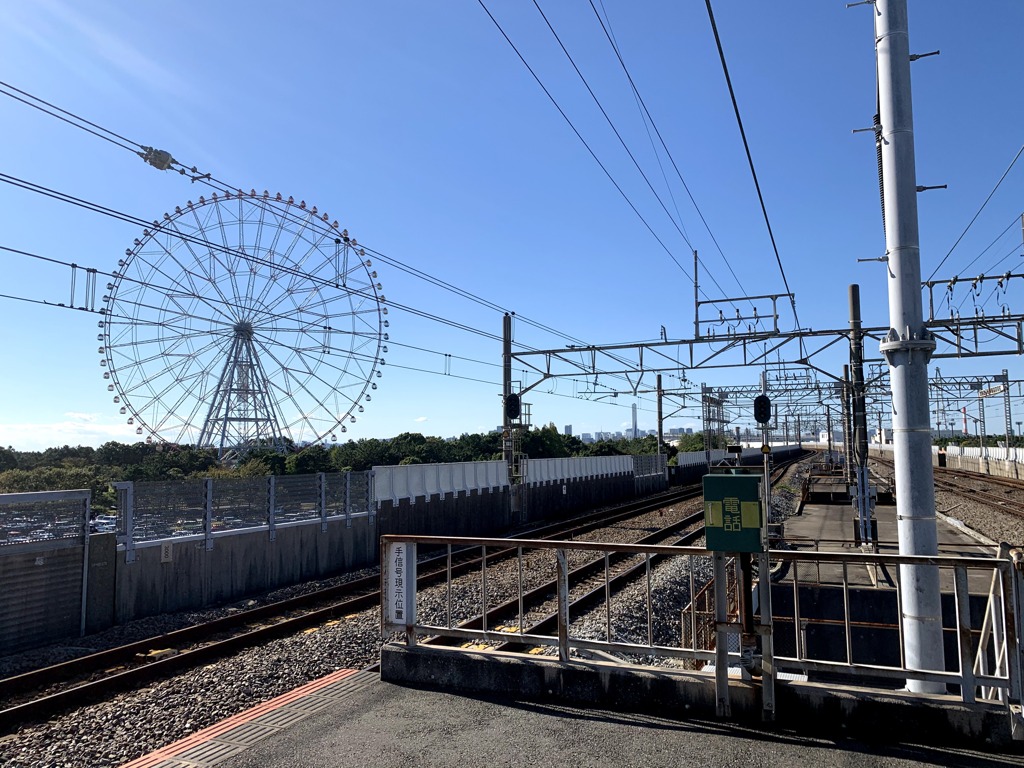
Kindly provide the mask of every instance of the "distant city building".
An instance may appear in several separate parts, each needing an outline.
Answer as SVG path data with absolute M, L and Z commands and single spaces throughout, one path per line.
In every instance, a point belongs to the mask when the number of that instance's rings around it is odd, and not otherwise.
M 566 425 L 564 428 L 564 435 L 568 436 L 572 436 L 573 432 L 572 425 Z
M 596 441 L 591 433 L 582 433 L 581 440 L 586 444 L 590 444 Z

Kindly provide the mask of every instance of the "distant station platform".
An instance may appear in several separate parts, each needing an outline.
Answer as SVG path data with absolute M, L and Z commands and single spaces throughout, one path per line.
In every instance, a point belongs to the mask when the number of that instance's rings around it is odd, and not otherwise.
M 806 503 L 798 514 L 790 517 L 784 522 L 784 541 L 795 548 L 822 551 L 850 551 L 858 549 L 856 517 L 850 502 Z M 940 554 L 959 554 L 963 556 L 993 555 L 995 543 L 969 531 L 955 520 L 940 514 L 936 516 L 938 550 Z M 878 504 L 874 510 L 873 543 L 878 553 L 895 553 L 899 552 L 897 510 L 894 504 Z

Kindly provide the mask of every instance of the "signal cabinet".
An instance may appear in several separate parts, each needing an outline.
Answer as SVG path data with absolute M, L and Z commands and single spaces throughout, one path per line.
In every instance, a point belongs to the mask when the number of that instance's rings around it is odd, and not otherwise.
M 763 514 L 761 496 L 762 474 L 710 474 L 703 477 L 704 506 L 706 533 L 706 549 L 733 553 L 762 551 L 762 534 Z

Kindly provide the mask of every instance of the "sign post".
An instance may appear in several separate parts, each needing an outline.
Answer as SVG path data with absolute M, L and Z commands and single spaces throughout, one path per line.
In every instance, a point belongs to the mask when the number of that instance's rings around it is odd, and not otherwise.
M 416 543 L 397 541 L 386 541 L 386 570 L 384 588 L 384 615 L 387 629 L 405 630 L 407 645 L 412 646 L 416 644 L 415 630 L 416 612 Z

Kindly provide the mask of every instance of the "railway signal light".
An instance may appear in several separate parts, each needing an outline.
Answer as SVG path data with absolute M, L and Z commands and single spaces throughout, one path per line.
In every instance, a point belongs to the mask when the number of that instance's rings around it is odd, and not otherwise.
M 510 393 L 505 397 L 504 408 L 506 418 L 513 421 L 518 420 L 521 414 L 521 403 L 519 395 L 515 393 Z
M 769 398 L 765 395 L 760 395 L 755 398 L 753 403 L 754 409 L 754 419 L 760 424 L 766 424 L 770 422 L 772 417 L 771 402 Z

